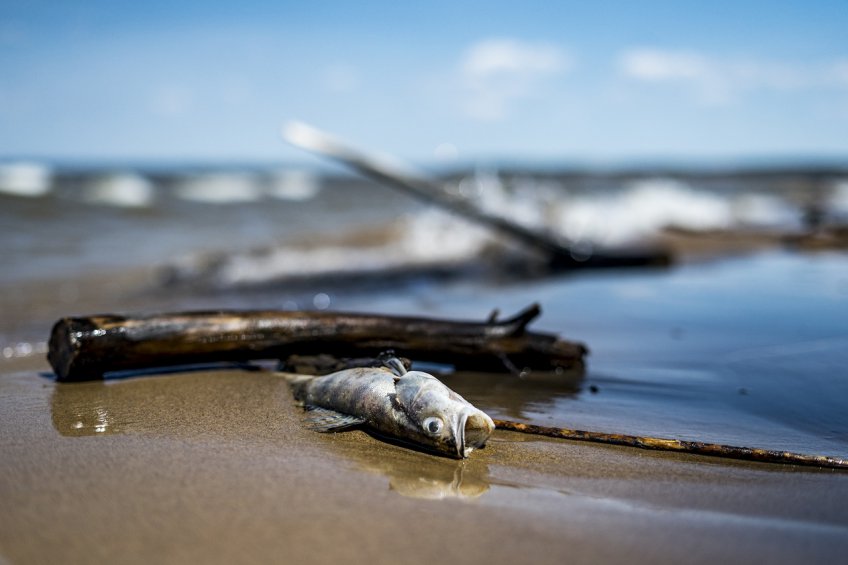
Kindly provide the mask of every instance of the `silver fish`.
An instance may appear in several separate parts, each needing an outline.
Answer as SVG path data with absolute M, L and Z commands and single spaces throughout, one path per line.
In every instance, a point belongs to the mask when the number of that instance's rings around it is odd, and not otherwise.
M 380 434 L 458 459 L 466 458 L 475 448 L 482 448 L 495 427 L 492 419 L 431 375 L 420 371 L 409 371 L 399 376 L 387 368 L 353 368 L 318 377 L 284 374 L 291 384 L 295 398 L 309 410 L 308 426 L 317 431 L 328 432 L 363 425 Z

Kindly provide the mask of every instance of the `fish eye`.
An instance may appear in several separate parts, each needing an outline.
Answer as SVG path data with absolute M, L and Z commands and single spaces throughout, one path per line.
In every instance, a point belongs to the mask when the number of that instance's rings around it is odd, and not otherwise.
M 423 426 L 426 431 L 431 434 L 438 434 L 442 431 L 444 424 L 440 418 L 436 417 L 427 417 L 423 422 Z

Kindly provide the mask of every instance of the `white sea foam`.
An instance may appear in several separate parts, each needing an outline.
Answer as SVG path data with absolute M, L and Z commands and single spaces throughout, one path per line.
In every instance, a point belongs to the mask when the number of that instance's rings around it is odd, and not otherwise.
M 655 178 L 632 181 L 620 190 L 606 191 L 600 194 L 584 193 L 569 193 L 560 183 L 529 178 L 515 180 L 507 188 L 495 173 L 483 171 L 461 181 L 453 190 L 463 196 L 475 199 L 482 208 L 493 215 L 507 215 L 509 219 L 531 227 L 544 228 L 563 235 L 571 241 L 605 245 L 620 245 L 636 241 L 671 226 L 697 230 L 721 229 L 735 227 L 796 226 L 799 220 L 798 210 L 777 196 L 761 194 L 743 193 L 738 196 L 729 196 L 704 190 L 697 190 L 685 182 L 671 179 Z
M 264 189 L 253 174 L 233 172 L 203 174 L 189 177 L 180 183 L 176 190 L 177 195 L 181 198 L 187 200 L 215 204 L 224 204 L 250 202 L 259 200 L 264 197 Z
M 327 274 L 358 274 L 455 262 L 459 263 L 467 261 L 479 253 L 490 238 L 484 229 L 465 223 L 437 210 L 431 210 L 412 216 L 406 216 L 386 228 L 386 235 L 383 241 L 370 245 L 331 244 L 315 248 L 289 246 L 281 247 L 260 255 L 250 254 L 234 255 L 221 265 L 215 275 L 219 284 L 248 284 L 295 276 L 311 276 Z
M 560 225 L 566 236 L 574 241 L 587 240 L 606 245 L 616 245 L 626 243 L 652 234 L 665 227 L 678 226 L 693 229 L 716 229 L 728 227 L 732 221 L 732 210 L 729 202 L 718 195 L 695 191 L 683 182 L 667 179 L 651 179 L 632 182 L 621 195 L 596 197 L 577 198 L 562 207 L 560 215 Z
M 272 174 L 268 192 L 270 196 L 284 200 L 303 201 L 313 198 L 321 191 L 321 185 L 319 180 L 314 174 L 307 171 L 299 170 L 281 170 Z
M 545 222 L 544 207 L 541 202 L 542 192 L 539 185 L 529 186 L 525 183 L 520 183 L 508 189 L 496 173 L 489 171 L 478 171 L 473 178 L 473 182 L 478 186 L 477 193 L 480 206 L 486 211 L 493 215 L 507 215 L 512 221 L 529 226 L 542 226 Z
M 148 207 L 153 203 L 155 195 L 154 189 L 149 180 L 137 174 L 127 172 L 125 173 L 114 173 L 96 178 L 86 187 L 83 196 L 84 200 L 91 203 L 120 207 L 135 208 Z
M 828 201 L 828 208 L 832 214 L 843 221 L 848 221 L 848 179 L 842 179 L 835 182 L 833 188 L 832 192 Z
M 486 229 L 459 219 L 454 216 L 435 209 L 431 209 L 414 215 L 406 215 L 402 221 L 401 230 L 402 236 L 398 242 L 401 253 L 407 253 L 422 260 L 442 259 L 453 260 L 461 260 L 478 253 L 487 242 L 492 240 Z
M 42 164 L 31 162 L 13 162 L 11 163 L 0 164 L 0 192 L 25 197 L 37 197 L 45 195 L 52 189 L 52 173 L 50 168 Z

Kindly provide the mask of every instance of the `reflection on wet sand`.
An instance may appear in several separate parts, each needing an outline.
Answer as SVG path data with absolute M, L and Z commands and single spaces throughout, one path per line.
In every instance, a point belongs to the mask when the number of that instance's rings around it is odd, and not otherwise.
M 291 402 L 285 402 L 279 395 L 290 395 L 284 382 L 269 375 L 207 372 L 175 376 L 154 376 L 135 379 L 55 385 L 51 399 L 52 424 L 61 435 L 73 437 L 121 434 L 195 434 L 212 432 L 223 441 L 245 427 L 236 425 L 235 419 L 241 418 L 255 426 L 263 426 L 269 416 L 273 421 L 265 433 L 273 437 L 273 426 L 286 426 L 288 421 L 300 422 L 299 415 L 284 413 L 288 410 L 297 410 Z M 315 445 L 322 445 L 354 463 L 355 468 L 385 476 L 390 490 L 403 496 L 425 499 L 473 499 L 489 490 L 488 466 L 478 458 L 458 461 L 426 454 L 407 448 L 395 449 L 387 444 L 362 444 L 363 434 L 346 437 L 351 441 L 333 441 L 331 449 L 322 435 L 314 434 Z M 215 417 L 210 420 L 209 413 L 214 411 Z
M 157 375 L 143 377 L 69 384 L 57 383 L 53 388 L 51 399 L 51 417 L 54 428 L 63 436 L 87 436 L 131 433 L 190 437 L 214 435 L 227 440 L 240 437 L 246 432 L 269 438 L 288 423 L 281 413 L 290 401 L 290 394 L 285 383 L 251 372 L 229 370 Z
M 51 413 L 53 426 L 61 435 L 74 437 L 122 433 L 126 431 L 127 420 L 122 417 L 122 407 L 128 402 L 133 401 L 134 394 L 126 395 L 119 385 L 108 385 L 100 381 L 75 385 L 56 384 L 51 400 Z
M 389 481 L 389 489 L 405 497 L 436 500 L 445 499 L 473 499 L 479 497 L 489 490 L 490 484 L 488 466 L 477 457 L 458 461 L 424 454 L 411 450 L 394 453 L 387 457 L 385 453 L 350 449 L 343 453 L 356 464 L 357 468 L 386 476 Z

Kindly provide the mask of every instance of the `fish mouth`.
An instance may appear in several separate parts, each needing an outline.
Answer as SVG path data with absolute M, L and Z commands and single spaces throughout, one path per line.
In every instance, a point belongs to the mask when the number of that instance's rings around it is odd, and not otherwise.
M 465 412 L 460 415 L 457 424 L 456 436 L 457 456 L 460 458 L 466 458 L 474 449 L 483 447 L 494 429 L 494 424 L 490 417 L 481 411 L 477 410 L 473 412 Z

